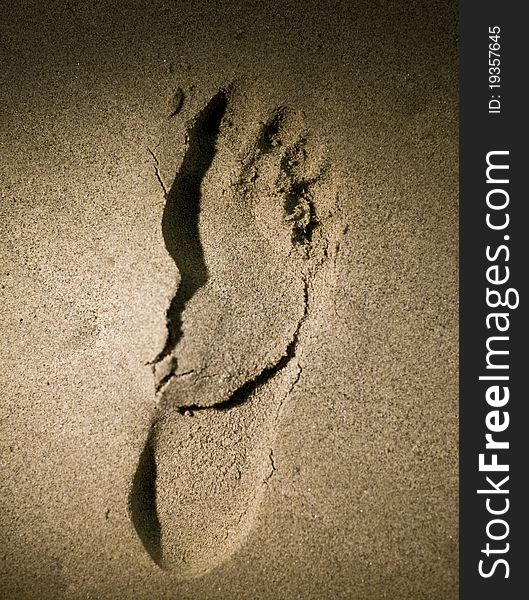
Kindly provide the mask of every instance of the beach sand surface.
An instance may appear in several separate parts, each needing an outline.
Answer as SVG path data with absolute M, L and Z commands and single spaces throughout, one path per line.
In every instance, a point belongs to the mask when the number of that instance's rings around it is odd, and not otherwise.
M 1 537 L 0 598 L 10 599 L 244 599 L 456 600 L 458 592 L 458 305 L 458 205 L 457 6 L 450 2 L 246 2 L 75 2 L 18 2 L 2 8 L 0 270 L 1 275 L 0 530 Z

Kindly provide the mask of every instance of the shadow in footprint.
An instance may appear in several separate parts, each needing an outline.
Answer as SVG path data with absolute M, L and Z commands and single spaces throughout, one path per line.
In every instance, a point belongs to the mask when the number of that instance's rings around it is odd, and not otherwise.
M 188 146 L 182 163 L 167 197 L 162 223 L 162 232 L 167 250 L 178 268 L 181 278 L 180 284 L 167 312 L 168 328 L 168 338 L 165 346 L 155 362 L 167 356 L 176 345 L 181 337 L 181 315 L 187 303 L 200 288 L 207 282 L 208 276 L 199 230 L 199 223 L 201 192 L 201 183 L 213 160 L 220 124 L 227 107 L 227 93 L 221 89 L 198 115 L 188 134 Z
M 167 312 L 168 337 L 164 348 L 154 361 L 155 365 L 169 355 L 182 336 L 182 313 L 190 299 L 207 282 L 208 274 L 199 233 L 199 222 L 202 181 L 213 160 L 221 122 L 227 107 L 227 93 L 221 89 L 198 115 L 188 133 L 187 148 L 183 161 L 166 199 L 162 223 L 162 232 L 167 250 L 178 268 L 181 278 L 180 284 Z M 161 531 L 156 502 L 156 484 L 157 470 L 155 456 L 155 419 L 151 427 L 134 476 L 128 502 L 130 516 L 135 529 L 147 552 L 158 566 L 163 567 Z M 173 375 L 171 371 L 157 382 L 157 390 Z
M 151 428 L 144 448 L 141 454 L 133 480 L 132 489 L 129 499 L 129 510 L 134 527 L 146 550 L 156 564 L 162 568 L 161 529 L 156 508 L 156 484 L 157 470 L 155 458 L 154 439 L 154 429 Z

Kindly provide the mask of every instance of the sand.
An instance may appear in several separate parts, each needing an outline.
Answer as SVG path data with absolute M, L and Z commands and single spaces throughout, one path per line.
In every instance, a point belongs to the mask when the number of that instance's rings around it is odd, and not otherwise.
M 456 599 L 458 578 L 457 381 L 457 75 L 456 8 L 452 3 L 340 2 L 317 6 L 303 3 L 170 2 L 15 4 L 3 10 L 1 266 L 1 540 L 0 598 L 335 599 Z

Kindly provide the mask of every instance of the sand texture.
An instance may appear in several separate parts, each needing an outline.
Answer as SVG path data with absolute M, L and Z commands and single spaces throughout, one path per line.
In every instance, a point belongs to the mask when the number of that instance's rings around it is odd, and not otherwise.
M 457 329 L 457 61 L 455 5 L 442 2 L 335 2 L 319 6 L 303 3 L 155 2 L 40 3 L 6 6 L 2 34 L 1 292 L 0 515 L 1 540 L 0 599 L 252 599 L 449 600 L 457 598 Z

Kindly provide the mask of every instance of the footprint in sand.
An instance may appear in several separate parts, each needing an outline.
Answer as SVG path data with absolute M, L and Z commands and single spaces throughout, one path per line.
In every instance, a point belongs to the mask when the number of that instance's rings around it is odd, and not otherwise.
M 167 312 L 167 343 L 153 362 L 157 408 L 132 484 L 129 500 L 129 514 L 140 540 L 155 563 L 185 578 L 201 575 L 227 559 L 240 546 L 251 527 L 275 467 L 273 447 L 281 406 L 301 376 L 299 337 L 313 307 L 310 284 L 314 273 L 326 262 L 328 238 L 326 223 L 333 209 L 334 189 L 323 146 L 311 137 L 301 115 L 282 106 L 266 112 L 257 100 L 233 86 L 217 93 L 193 120 L 188 129 L 185 155 L 167 197 L 162 226 L 166 246 L 181 275 L 177 291 Z

